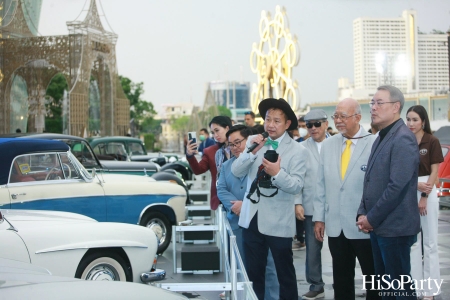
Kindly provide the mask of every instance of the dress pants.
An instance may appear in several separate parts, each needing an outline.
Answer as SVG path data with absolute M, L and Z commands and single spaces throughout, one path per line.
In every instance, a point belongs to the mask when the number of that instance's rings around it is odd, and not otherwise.
M 248 229 L 243 229 L 243 235 L 244 249 L 246 261 L 246 268 L 249 280 L 253 282 L 253 288 L 259 300 L 265 299 L 265 282 L 268 251 L 270 248 L 274 260 L 278 281 L 280 286 L 279 299 L 284 300 L 298 300 L 298 294 L 295 270 L 293 263 L 292 242 L 292 237 L 287 238 L 265 235 L 259 232 L 257 224 L 258 214 L 256 214 L 250 222 Z
M 411 266 L 410 265 L 410 256 L 411 246 L 417 241 L 417 235 L 394 237 L 384 237 L 376 235 L 373 231 L 370 234 L 372 246 L 372 250 L 374 259 L 375 270 L 377 278 L 381 278 L 385 275 L 389 275 L 391 277 L 385 278 L 391 285 L 394 280 L 400 281 L 402 275 L 410 275 Z M 389 289 L 383 281 L 380 282 L 385 290 L 380 291 L 383 300 L 395 300 L 403 299 L 418 300 L 415 291 L 411 289 L 411 283 L 405 283 L 402 290 Z
M 336 300 L 342 300 L 355 299 L 355 281 L 354 283 L 355 273 L 356 259 L 357 257 L 363 274 L 368 276 L 365 278 L 372 278 L 371 275 L 375 275 L 374 263 L 373 259 L 371 243 L 370 239 L 347 239 L 342 230 L 341 233 L 338 237 L 328 237 L 330 252 L 332 256 L 333 270 L 333 279 L 334 295 Z M 371 289 L 371 284 L 366 281 L 366 299 L 381 299 L 376 289 Z
M 422 232 L 417 235 L 417 241 L 411 248 L 411 275 L 414 280 L 421 280 L 430 278 L 440 283 L 440 271 L 438 249 L 438 224 L 439 202 L 435 186 L 427 199 L 427 215 L 420 217 Z M 438 294 L 438 288 L 435 284 L 431 284 L 431 289 L 428 289 L 428 284 L 423 284 L 424 290 L 415 289 L 418 295 L 430 296 L 434 296 Z M 419 176 L 419 182 L 425 182 L 428 180 L 428 176 Z M 423 237 L 423 266 L 422 263 L 422 235 Z M 418 200 L 420 200 L 420 192 L 418 192 Z
M 269 249 L 267 259 L 266 273 L 265 284 L 265 300 L 277 300 L 279 297 L 279 285 L 278 281 L 274 262 L 271 251 Z M 236 237 L 236 241 L 242 261 L 244 262 L 244 267 L 246 264 L 245 257 L 243 247 L 243 240 L 242 236 L 243 228 L 239 226 L 239 228 L 233 230 L 233 232 Z
M 321 291 L 325 284 L 322 279 L 322 272 L 321 251 L 323 246 L 323 242 L 318 241 L 315 237 L 314 230 L 314 223 L 312 220 L 312 216 L 305 216 L 304 225 L 305 230 L 306 248 L 305 271 L 306 280 L 310 285 L 309 291 Z

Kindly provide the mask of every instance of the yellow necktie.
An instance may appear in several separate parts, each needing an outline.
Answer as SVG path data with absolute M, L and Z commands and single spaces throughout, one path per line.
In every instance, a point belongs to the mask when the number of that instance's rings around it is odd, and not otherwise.
M 342 154 L 341 159 L 341 178 L 344 179 L 348 166 L 350 161 L 351 155 L 351 148 L 350 148 L 352 143 L 351 140 L 347 140 L 346 143 L 346 147 Z

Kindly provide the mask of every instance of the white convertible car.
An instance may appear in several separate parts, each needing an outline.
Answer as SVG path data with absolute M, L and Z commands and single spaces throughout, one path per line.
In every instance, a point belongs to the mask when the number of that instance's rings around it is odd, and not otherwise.
M 0 210 L 0 240 L 3 245 L 0 249 L 0 257 L 17 261 L 29 263 L 48 269 L 53 275 L 92 280 L 147 282 L 164 278 L 166 272 L 155 268 L 154 263 L 158 245 L 156 235 L 147 229 L 136 225 L 118 223 L 98 222 L 88 217 L 77 214 L 63 212 L 22 210 Z
M 52 140 L 5 138 L 0 138 L 0 209 L 20 209 L 64 211 L 82 214 L 101 222 L 105 221 L 137 224 L 150 228 L 157 234 L 159 241 L 158 253 L 162 253 L 170 243 L 172 226 L 186 219 L 185 205 L 186 199 L 186 190 L 177 184 L 169 181 L 157 181 L 150 177 L 126 175 L 96 173 L 94 169 L 90 174 L 72 153 L 67 145 L 60 141 Z
M 2 299 L 35 299 L 58 300 L 77 300 L 81 299 L 88 300 L 109 299 L 158 300 L 162 299 L 167 300 L 181 300 L 187 298 L 179 294 L 167 291 L 150 285 L 146 285 L 123 282 L 95 281 L 87 281 L 66 277 L 52 276 L 48 270 L 29 264 L 0 258 L 0 294 Z

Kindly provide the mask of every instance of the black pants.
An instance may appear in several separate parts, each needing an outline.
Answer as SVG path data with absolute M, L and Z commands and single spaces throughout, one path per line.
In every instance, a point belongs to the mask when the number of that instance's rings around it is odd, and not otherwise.
M 332 256 L 333 270 L 333 280 L 334 296 L 336 300 L 342 300 L 355 299 L 355 285 L 354 280 L 355 274 L 356 258 L 358 258 L 363 275 L 375 275 L 375 273 L 371 243 L 370 239 L 347 239 L 342 231 L 338 237 L 328 237 L 329 248 Z M 377 290 L 371 290 L 371 284 L 366 282 L 366 299 L 381 299 Z
M 257 224 L 258 215 L 256 214 L 251 221 L 248 229 L 243 229 L 243 238 L 244 250 L 246 261 L 246 268 L 249 280 L 253 282 L 253 288 L 259 300 L 264 300 L 265 288 L 265 272 L 267 261 L 268 250 L 270 247 L 274 261 L 280 286 L 280 294 L 279 299 L 284 300 L 298 300 L 297 280 L 293 263 L 292 242 L 292 237 L 287 238 L 265 235 L 259 232 Z

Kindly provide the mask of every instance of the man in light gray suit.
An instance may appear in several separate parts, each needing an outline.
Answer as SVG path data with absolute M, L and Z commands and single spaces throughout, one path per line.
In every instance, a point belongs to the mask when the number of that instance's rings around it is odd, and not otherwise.
M 420 230 L 420 216 L 417 201 L 417 190 L 419 159 L 419 149 L 415 135 L 411 132 L 400 117 L 401 111 L 405 101 L 402 92 L 396 87 L 387 85 L 379 87 L 370 103 L 372 122 L 381 131 L 372 148 L 364 180 L 364 187 L 358 212 L 357 223 L 360 229 L 370 233 L 376 274 L 390 283 L 394 283 L 410 275 L 410 249 L 417 239 L 417 234 Z M 409 281 L 396 290 L 392 289 L 383 292 L 383 299 L 417 299 L 410 281 L 406 279 L 402 281 Z M 388 289 L 389 285 L 382 281 L 383 287 Z
M 314 205 L 315 236 L 319 241 L 323 241 L 325 226 L 333 265 L 333 277 L 334 299 L 341 300 L 355 299 L 355 286 L 354 282 L 356 258 L 357 257 L 364 275 L 374 275 L 374 266 L 369 235 L 359 229 L 356 225 L 353 217 L 358 210 L 362 193 L 363 181 L 371 148 L 375 137 L 363 129 L 359 124 L 361 117 L 361 108 L 356 100 L 348 98 L 341 101 L 336 107 L 333 117 L 337 129 L 340 133 L 329 138 L 324 141 L 320 155 L 320 163 L 318 171 L 316 191 L 317 196 Z M 380 299 L 376 290 L 367 290 L 366 299 Z M 366 283 L 366 287 L 370 288 L 370 284 Z
M 301 194 L 305 218 L 304 222 L 306 245 L 305 274 L 306 280 L 310 285 L 309 291 L 302 296 L 303 299 L 318 299 L 324 297 L 324 283 L 322 279 L 322 270 L 321 253 L 323 242 L 316 239 L 314 232 L 314 223 L 312 219 L 314 210 L 314 200 L 316 196 L 316 189 L 317 175 L 320 159 L 320 154 L 323 142 L 326 138 L 328 125 L 327 116 L 324 110 L 320 109 L 313 109 L 304 116 L 304 119 L 310 138 L 300 143 L 311 152 L 310 160 L 305 179 L 305 185 Z
M 258 145 L 249 154 L 246 150 L 232 163 L 232 173 L 238 177 L 248 175 L 247 189 L 241 209 L 239 224 L 243 229 L 244 252 L 246 259 L 246 267 L 249 278 L 253 283 L 253 288 L 259 300 L 264 299 L 264 281 L 268 250 L 270 248 L 275 263 L 280 289 L 279 299 L 298 299 L 297 282 L 293 263 L 292 238 L 295 233 L 295 213 L 303 217 L 303 208 L 300 204 L 301 199 L 296 196 L 303 188 L 305 172 L 309 158 L 309 152 L 301 145 L 290 138 L 286 131 L 297 128 L 297 117 L 287 102 L 283 99 L 274 99 L 270 98 L 261 101 L 258 108 L 261 116 L 265 117 L 264 128 L 268 135 L 267 140 L 262 134 L 249 137 L 246 146 Z M 264 155 L 269 150 L 275 150 L 278 155 L 278 159 Z

